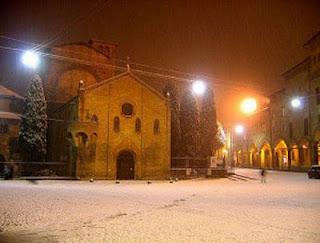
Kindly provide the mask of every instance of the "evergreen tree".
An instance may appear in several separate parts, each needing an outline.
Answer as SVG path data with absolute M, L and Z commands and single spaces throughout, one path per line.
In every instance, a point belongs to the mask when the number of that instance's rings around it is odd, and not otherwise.
M 215 106 L 214 97 L 212 90 L 208 88 L 204 95 L 203 94 L 203 98 L 200 116 L 200 124 L 199 126 L 200 132 L 199 132 L 201 144 L 200 151 L 201 157 L 207 157 L 212 156 L 214 148 L 217 146 L 217 138 L 216 140 L 217 128 L 216 110 Z
M 183 156 L 196 157 L 197 153 L 196 149 L 197 149 L 198 119 L 198 111 L 196 102 L 195 98 L 190 90 L 187 90 L 182 97 L 180 108 L 180 114 L 181 136 L 181 140 L 182 154 Z
M 47 103 L 45 97 L 41 79 L 39 75 L 34 75 L 28 88 L 27 91 L 25 103 L 25 110 L 24 115 L 22 118 L 19 135 L 19 141 L 22 149 L 24 160 L 40 161 L 44 161 L 46 153 L 46 149 L 47 117 Z
M 165 87 L 163 91 L 164 94 L 167 98 L 170 104 L 171 112 L 171 155 L 172 157 L 179 156 L 180 152 L 181 135 L 180 120 L 180 115 L 179 106 L 177 98 L 177 90 L 175 86 L 170 83 L 168 83 Z
M 221 123 L 219 122 L 217 122 L 217 129 L 216 140 L 216 144 L 214 145 L 214 149 L 216 150 L 222 148 L 226 143 L 226 135 L 223 128 Z

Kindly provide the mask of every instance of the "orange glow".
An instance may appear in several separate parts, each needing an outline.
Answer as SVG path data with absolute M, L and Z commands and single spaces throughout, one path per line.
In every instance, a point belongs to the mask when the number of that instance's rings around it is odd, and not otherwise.
M 257 103 L 256 99 L 252 98 L 248 98 L 244 99 L 241 103 L 241 111 L 246 114 L 251 114 L 255 112 L 257 108 Z

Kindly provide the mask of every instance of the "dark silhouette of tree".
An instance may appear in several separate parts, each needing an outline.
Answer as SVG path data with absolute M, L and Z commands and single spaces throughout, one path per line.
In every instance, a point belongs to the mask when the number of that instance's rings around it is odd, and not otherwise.
M 190 90 L 186 90 L 186 91 L 183 95 L 181 100 L 180 113 L 181 137 L 181 144 L 183 156 L 196 157 L 197 153 L 198 123 L 198 111 L 196 102 L 195 98 Z
M 27 91 L 25 103 L 25 111 L 21 121 L 19 136 L 19 144 L 21 145 L 22 153 L 24 160 L 31 161 L 45 161 L 47 138 L 46 140 L 47 132 L 47 103 L 45 97 L 41 79 L 39 75 L 34 75 L 28 88 Z
M 167 98 L 169 102 L 171 110 L 171 155 L 172 157 L 179 156 L 181 153 L 181 145 L 180 147 L 181 139 L 180 114 L 179 107 L 179 105 L 177 97 L 177 91 L 176 86 L 171 84 L 172 83 L 168 83 L 165 87 L 163 91 L 164 94 Z
M 216 111 L 213 92 L 210 88 L 208 88 L 202 98 L 202 105 L 200 115 L 199 136 L 200 134 L 200 151 L 201 157 L 208 157 L 213 155 L 214 149 L 218 148 L 219 146 L 219 142 L 217 138 L 217 126 Z

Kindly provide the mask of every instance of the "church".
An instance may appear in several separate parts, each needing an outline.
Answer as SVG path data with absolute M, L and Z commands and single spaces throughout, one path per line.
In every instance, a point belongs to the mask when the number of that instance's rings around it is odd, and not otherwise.
M 153 80 L 143 79 L 130 71 L 130 69 L 116 73 L 113 56 L 116 46 L 99 41 L 91 41 L 87 44 L 76 43 L 58 46 L 51 49 L 51 53 L 58 54 L 65 58 L 61 60 L 52 60 L 48 65 L 48 77 L 45 83 L 45 88 L 48 99 L 50 117 L 48 135 L 48 156 L 51 161 L 67 161 L 68 169 L 70 175 L 82 178 L 115 179 L 167 179 L 170 174 L 170 148 L 171 144 L 170 107 L 165 96 L 151 84 Z

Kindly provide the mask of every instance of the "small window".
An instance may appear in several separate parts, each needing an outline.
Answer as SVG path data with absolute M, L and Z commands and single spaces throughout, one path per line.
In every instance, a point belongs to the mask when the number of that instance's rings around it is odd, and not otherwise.
M 309 126 L 309 123 L 307 118 L 305 118 L 304 121 L 304 135 L 307 136 L 309 135 L 309 128 L 308 130 Z
M 114 118 L 113 126 L 113 130 L 116 132 L 119 132 L 120 130 L 120 119 L 118 116 Z
M 88 137 L 85 133 L 81 132 L 79 132 L 78 134 L 77 132 L 76 139 L 77 137 L 78 146 L 83 147 L 87 145 Z
M 8 124 L 6 122 L 2 122 L 1 124 L 0 122 L 0 134 L 4 134 L 8 132 Z
M 95 123 L 98 123 L 98 117 L 95 115 L 94 114 L 91 118 L 91 121 Z
M 141 131 L 141 121 L 138 117 L 135 122 L 135 129 L 136 133 L 140 133 Z
M 160 132 L 160 124 L 158 119 L 157 118 L 154 122 L 154 127 L 153 128 L 154 134 L 159 134 Z
M 129 103 L 124 103 L 122 106 L 122 114 L 126 116 L 127 117 L 129 117 L 133 115 L 133 105 Z
M 289 126 L 289 137 L 292 138 L 293 138 L 293 125 L 290 121 Z

